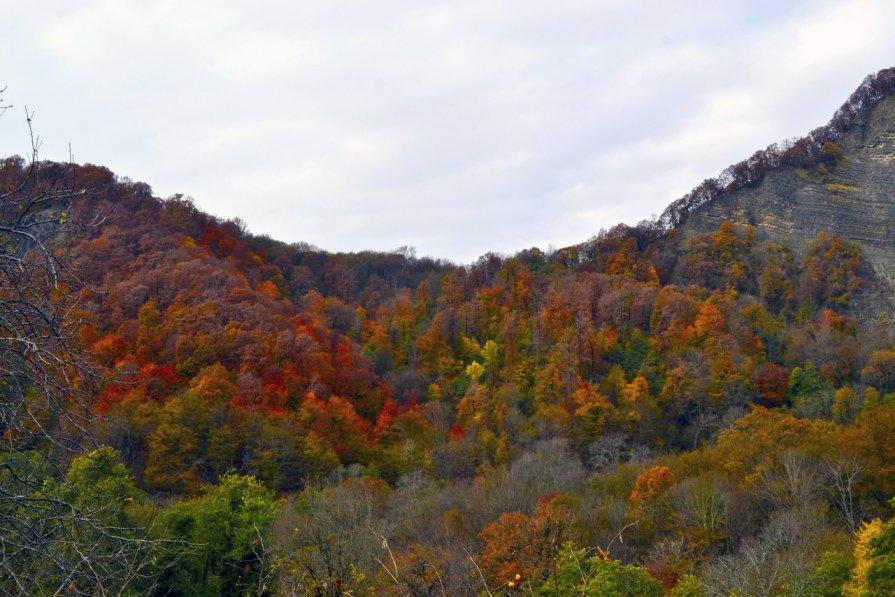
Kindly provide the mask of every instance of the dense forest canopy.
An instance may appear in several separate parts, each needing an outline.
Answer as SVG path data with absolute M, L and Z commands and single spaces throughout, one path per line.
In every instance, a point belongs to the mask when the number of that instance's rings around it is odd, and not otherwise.
M 703 201 L 795 160 L 830 159 L 837 133 L 887 92 L 895 76 L 885 70 L 862 85 L 829 126 L 777 153 L 766 151 L 671 206 L 660 220 L 606 230 L 584 244 L 546 253 L 534 247 L 511 256 L 489 254 L 466 266 L 417 256 L 410 250 L 337 254 L 249 234 L 240 223 L 202 213 L 184 196 L 156 199 L 148 185 L 118 178 L 106 168 L 8 159 L 0 161 L 0 329 L 3 450 L 0 460 L 1 591 L 10 593 L 259 594 L 492 594 L 509 590 L 548 594 L 804 595 L 887 594 L 892 587 L 895 478 L 895 336 L 890 319 L 867 320 L 858 307 L 876 282 L 856 243 L 822 232 L 805 251 L 757 239 L 756 229 L 725 222 L 715 230 L 680 238 L 669 232 Z

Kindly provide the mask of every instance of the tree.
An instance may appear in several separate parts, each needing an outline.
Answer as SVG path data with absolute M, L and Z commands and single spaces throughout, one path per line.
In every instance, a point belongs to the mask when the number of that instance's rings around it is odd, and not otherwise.
M 535 515 L 529 516 L 520 512 L 506 512 L 482 530 L 479 536 L 482 542 L 479 564 L 487 580 L 494 586 L 498 586 L 514 578 L 538 579 L 549 574 L 561 547 L 570 537 L 571 513 L 568 502 L 569 496 L 561 494 L 548 494 L 539 501 Z
M 340 485 L 322 490 L 311 488 L 305 489 L 288 508 L 283 518 L 284 524 L 277 526 L 277 541 L 285 552 L 279 593 L 331 596 L 371 593 L 369 574 L 381 567 L 376 559 L 384 555 L 382 545 L 388 533 L 387 523 L 384 519 L 385 508 L 390 489 L 384 482 L 366 477 L 361 479 L 349 478 Z
M 4 594 L 111 594 L 132 593 L 152 586 L 151 578 L 155 575 L 154 559 L 165 554 L 175 558 L 180 550 L 176 542 L 152 541 L 146 529 L 151 509 L 147 508 L 145 494 L 136 488 L 130 475 L 112 448 L 102 448 L 75 458 L 64 478 L 57 482 L 47 461 L 36 452 L 20 453 L 7 452 L 0 457 L 0 522 L 0 537 L 3 553 L 0 591 Z
M 29 164 L 17 156 L 0 160 L 0 424 L 2 473 L 0 477 L 0 575 L 3 592 L 41 594 L 57 592 L 105 591 L 128 581 L 125 571 L 142 545 L 120 527 L 121 521 L 109 516 L 109 509 L 84 500 L 84 494 L 70 490 L 81 483 L 75 478 L 106 457 L 100 454 L 83 469 L 72 469 L 72 478 L 62 483 L 66 463 L 79 452 L 95 444 L 91 433 L 98 428 L 92 407 L 93 387 L 100 374 L 81 351 L 78 333 L 84 314 L 79 303 L 81 289 L 66 246 L 85 225 L 84 202 L 77 197 L 91 195 L 91 190 L 81 186 L 73 167 L 38 161 L 39 140 L 32 135 L 32 153 Z M 101 488 L 90 485 L 95 497 Z M 30 130 L 31 113 L 26 113 Z
M 887 393 L 895 390 L 895 350 L 881 350 L 871 353 L 867 366 L 861 372 L 862 380 L 869 384 L 871 384 L 882 393 Z
M 271 555 L 267 545 L 270 528 L 280 508 L 271 491 L 263 486 L 254 478 L 229 474 L 223 476 L 219 485 L 208 489 L 205 495 L 173 505 L 160 515 L 158 528 L 163 537 L 181 540 L 190 544 L 189 551 L 162 562 L 158 585 L 158 594 L 196 595 L 262 595 L 271 592 Z
M 870 564 L 866 572 L 866 577 L 869 591 L 866 593 L 874 597 L 895 594 L 895 521 L 891 520 L 885 524 L 879 535 L 870 540 L 872 550 L 870 554 Z M 895 499 L 889 503 L 895 507 Z
M 72 188 L 69 173 L 55 164 L 49 165 L 34 161 L 26 167 L 20 157 L 0 161 L 0 432 L 4 434 L 6 450 L 24 450 L 44 442 L 53 455 L 79 450 L 91 423 L 90 386 L 97 372 L 80 353 L 77 332 L 80 323 L 76 290 L 77 279 L 70 270 L 62 246 L 66 237 L 72 233 Z
M 872 594 L 868 577 L 868 572 L 873 565 L 874 541 L 878 540 L 883 533 L 885 527 L 880 519 L 876 518 L 864 524 L 855 532 L 854 551 L 854 567 L 850 581 L 844 587 L 844 594 L 860 596 Z
M 827 305 L 833 308 L 840 309 L 848 305 L 853 295 L 865 282 L 865 267 L 859 246 L 841 237 L 821 232 L 811 244 L 806 252 L 801 283 L 803 299 L 810 308 Z
M 578 549 L 571 543 L 565 543 L 558 555 L 555 570 L 539 588 L 536 594 L 551 595 L 568 595 L 597 596 L 612 595 L 622 597 L 658 597 L 663 594 L 661 584 L 650 576 L 645 569 L 630 565 L 625 565 L 618 561 L 609 559 L 606 553 L 597 547 L 591 556 L 586 549 Z

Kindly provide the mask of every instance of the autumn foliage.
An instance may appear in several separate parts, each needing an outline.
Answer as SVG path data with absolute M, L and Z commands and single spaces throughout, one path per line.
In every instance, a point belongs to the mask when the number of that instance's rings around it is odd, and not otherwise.
M 101 168 L 84 165 L 71 174 L 91 189 L 77 210 L 107 214 L 104 223 L 67 240 L 85 289 L 79 303 L 80 342 L 103 372 L 93 407 L 103 418 L 100 440 L 117 450 L 139 488 L 158 500 L 189 500 L 164 517 L 168 524 L 192 520 L 215 530 L 204 508 L 228 509 L 212 486 L 250 492 L 264 502 L 265 522 L 274 517 L 273 491 L 284 501 L 271 530 L 284 554 L 277 567 L 281 592 L 437 594 L 443 582 L 472 594 L 486 587 L 614 587 L 630 580 L 651 594 L 699 581 L 721 593 L 752 594 L 762 575 L 731 577 L 761 555 L 785 579 L 807 578 L 821 560 L 816 546 L 835 537 L 850 546 L 852 532 L 870 515 L 887 516 L 895 489 L 895 459 L 890 440 L 895 418 L 895 338 L 889 328 L 868 328 L 854 307 L 872 284 L 856 244 L 824 233 L 800 256 L 783 245 L 757 242 L 755 229 L 724 223 L 715 231 L 678 240 L 656 222 L 606 230 L 587 243 L 548 253 L 533 248 L 509 257 L 486 255 L 467 267 L 416 256 L 411 252 L 334 254 L 303 244 L 288 245 L 249 234 L 241 223 L 205 215 L 183 196 L 157 200 L 146 185 L 121 180 Z M 238 546 L 252 576 L 263 574 L 246 525 Z M 243 577 L 208 565 L 222 586 L 243 586 Z M 742 185 L 762 174 L 758 162 L 734 173 Z M 6 164 L 3 176 L 16 177 L 14 165 Z M 234 475 L 255 478 L 243 487 Z

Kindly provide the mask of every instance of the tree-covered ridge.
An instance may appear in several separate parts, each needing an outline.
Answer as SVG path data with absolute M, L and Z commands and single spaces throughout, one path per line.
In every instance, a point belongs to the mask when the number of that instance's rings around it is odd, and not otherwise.
M 771 147 L 698 187 L 654 221 L 612 228 L 582 244 L 546 253 L 534 247 L 511 256 L 489 254 L 466 266 L 416 256 L 412 249 L 341 254 L 251 235 L 239 220 L 225 221 L 201 212 L 183 196 L 157 200 L 147 185 L 117 178 L 105 168 L 8 159 L 0 161 L 0 431 L 0 592 L 23 594 L 511 594 L 840 595 L 887 594 L 890 588 L 895 457 L 889 441 L 895 421 L 895 340 L 890 317 L 869 318 L 864 304 L 879 287 L 859 245 L 827 231 L 796 247 L 766 240 L 759 229 L 725 220 L 714 229 L 676 229 L 705 202 L 759 182 L 771 171 L 797 166 L 817 177 L 848 161 L 837 141 L 893 90 L 894 70 L 870 76 L 827 126 L 783 148 Z
M 73 482 L 95 488 L 91 504 L 124 503 L 128 532 L 155 541 L 131 558 L 129 587 L 142 592 L 195 591 L 201 578 L 210 591 L 351 594 L 379 591 L 415 594 L 474 593 L 501 588 L 549 593 L 577 584 L 599 595 L 618 585 L 682 594 L 822 591 L 821 586 L 876 581 L 856 561 L 869 561 L 860 525 L 874 516 L 888 517 L 895 484 L 889 437 L 895 417 L 895 339 L 887 322 L 861 322 L 850 309 L 870 282 L 858 248 L 841 238 L 824 234 L 801 256 L 780 244 L 756 242 L 755 230 L 726 223 L 713 232 L 693 235 L 675 248 L 658 229 L 618 227 L 579 247 L 547 254 L 533 248 L 510 257 L 488 255 L 466 267 L 413 256 L 412 252 L 337 254 L 252 236 L 238 223 L 204 215 L 185 198 L 155 199 L 146 185 L 118 180 L 104 168 L 42 165 L 59 183 L 84 192 L 67 209 L 74 221 L 105 220 L 64 237 L 78 294 L 77 340 L 101 370 L 93 408 L 104 422 L 97 436 L 117 451 L 88 456 L 99 473 L 72 464 L 53 496 Z M 20 450 L 14 478 L 54 475 Z M 27 171 L 21 160 L 4 162 L 5 188 L 16 189 Z M 173 498 L 177 503 L 161 511 L 154 504 Z

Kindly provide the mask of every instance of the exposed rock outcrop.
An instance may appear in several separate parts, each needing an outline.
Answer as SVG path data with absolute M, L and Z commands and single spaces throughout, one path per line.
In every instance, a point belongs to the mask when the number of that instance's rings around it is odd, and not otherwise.
M 757 238 L 783 242 L 800 253 L 822 231 L 839 235 L 860 245 L 866 260 L 881 283 L 879 288 L 871 289 L 866 298 L 878 306 L 895 304 L 895 95 L 889 94 L 853 116 L 848 126 L 825 145 L 826 153 L 822 159 L 808 160 L 802 165 L 777 165 L 767 170 L 757 181 L 732 190 L 722 190 L 708 201 L 691 210 L 678 228 L 679 237 L 686 238 L 696 233 L 714 230 L 725 220 L 756 226 Z

